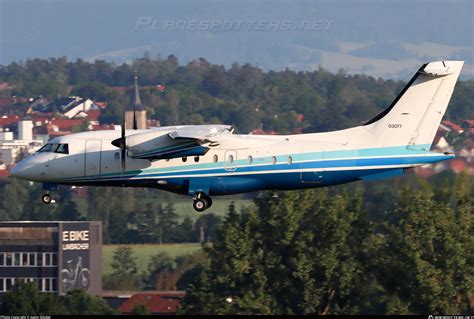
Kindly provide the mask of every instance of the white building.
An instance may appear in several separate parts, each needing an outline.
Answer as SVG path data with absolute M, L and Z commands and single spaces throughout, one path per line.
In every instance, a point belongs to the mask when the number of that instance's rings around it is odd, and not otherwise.
M 66 112 L 64 112 L 64 116 L 68 118 L 79 117 L 85 117 L 88 115 L 84 112 L 86 112 L 92 109 L 97 109 L 97 107 L 91 99 L 80 99 L 75 103 L 68 108 Z
M 12 165 L 16 162 L 19 155 L 23 152 L 30 154 L 34 153 L 37 150 L 43 145 L 43 142 L 38 140 L 12 140 L 8 141 L 0 141 L 0 161 L 6 165 Z

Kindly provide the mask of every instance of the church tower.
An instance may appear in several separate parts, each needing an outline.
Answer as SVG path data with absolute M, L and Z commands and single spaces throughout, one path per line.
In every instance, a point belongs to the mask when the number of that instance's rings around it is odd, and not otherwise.
M 137 126 L 136 128 L 141 129 L 147 129 L 147 123 L 146 112 L 143 108 L 139 92 L 138 81 L 138 77 L 135 75 L 134 94 L 131 106 L 125 113 L 125 125 L 126 129 L 133 129 L 134 117 L 134 109 L 135 111 L 135 115 Z

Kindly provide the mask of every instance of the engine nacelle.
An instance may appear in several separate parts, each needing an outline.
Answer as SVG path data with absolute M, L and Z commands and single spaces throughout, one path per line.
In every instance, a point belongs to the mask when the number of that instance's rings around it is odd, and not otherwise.
M 157 131 L 155 132 L 151 132 L 134 134 L 126 137 L 126 148 L 128 152 L 127 155 L 130 157 L 140 159 L 163 159 L 187 156 L 198 156 L 203 155 L 208 151 L 208 147 L 203 147 L 197 140 L 191 139 L 174 139 L 168 136 L 169 132 Z

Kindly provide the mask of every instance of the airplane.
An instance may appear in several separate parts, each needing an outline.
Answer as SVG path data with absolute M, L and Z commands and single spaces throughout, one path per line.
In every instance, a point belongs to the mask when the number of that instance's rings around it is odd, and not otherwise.
M 135 117 L 132 129 L 125 130 L 125 120 L 120 129 L 78 133 L 54 138 L 35 153 L 24 159 L 10 171 L 13 176 L 31 181 L 43 183 L 43 189 L 47 191 L 42 197 L 42 201 L 47 204 L 52 202 L 52 196 L 48 193 L 57 189 L 57 185 L 143 187 L 156 188 L 192 197 L 194 210 L 201 212 L 212 206 L 211 196 L 227 195 L 264 190 L 290 190 L 322 187 L 362 180 L 373 180 L 403 175 L 406 169 L 454 158 L 454 154 L 431 152 L 430 148 L 441 120 L 446 110 L 464 61 L 437 61 L 422 65 L 389 107 L 364 124 L 356 127 L 330 132 L 288 135 L 274 135 L 268 136 L 235 134 L 231 125 L 197 125 L 171 126 L 148 129 L 137 129 Z

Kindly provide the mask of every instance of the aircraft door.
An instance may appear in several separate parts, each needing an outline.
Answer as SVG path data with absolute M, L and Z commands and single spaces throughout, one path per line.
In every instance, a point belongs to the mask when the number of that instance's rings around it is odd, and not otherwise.
M 85 148 L 85 167 L 84 165 L 85 172 L 85 176 L 100 175 L 101 173 L 101 163 L 100 165 L 101 159 L 101 141 L 95 140 L 87 140 Z
M 235 151 L 227 151 L 225 152 L 224 167 L 226 171 L 235 171 L 237 167 L 237 152 Z
M 307 150 L 303 149 L 301 154 L 302 158 L 301 167 L 301 181 L 304 183 L 309 183 L 320 184 L 323 182 L 324 172 L 324 167 L 323 163 L 324 155 L 324 150 Z

